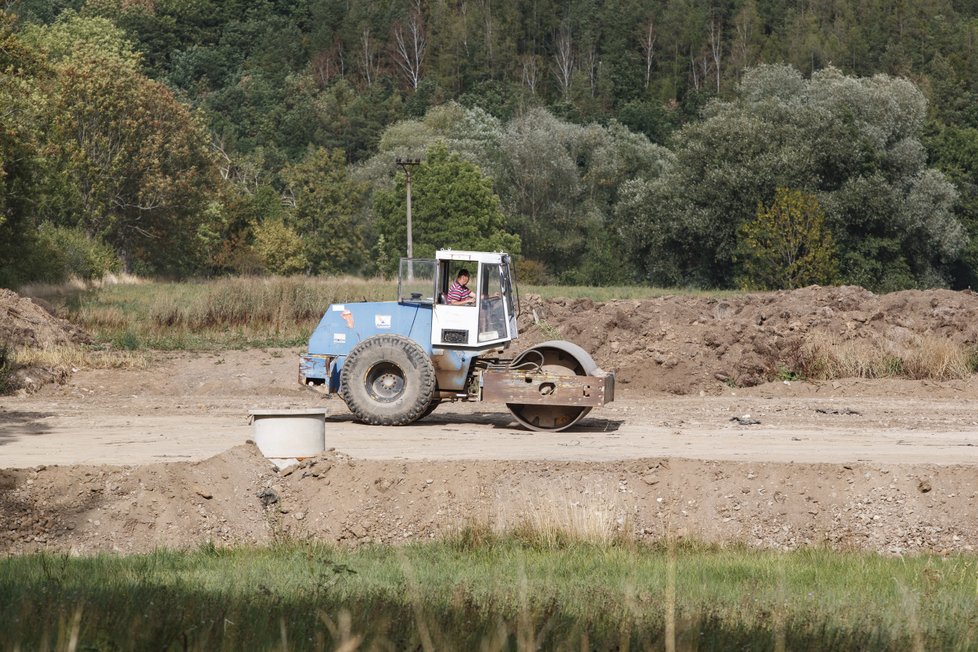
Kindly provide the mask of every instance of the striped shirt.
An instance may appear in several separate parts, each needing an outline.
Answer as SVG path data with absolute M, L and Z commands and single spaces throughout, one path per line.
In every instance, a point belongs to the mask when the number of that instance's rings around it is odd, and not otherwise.
M 469 299 L 472 295 L 471 290 L 457 281 L 454 281 L 447 294 L 446 299 L 449 304 L 457 303 Z

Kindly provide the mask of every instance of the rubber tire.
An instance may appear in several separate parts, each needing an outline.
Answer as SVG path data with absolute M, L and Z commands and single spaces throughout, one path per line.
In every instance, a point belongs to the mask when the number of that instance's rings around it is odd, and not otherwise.
M 419 420 L 424 418 L 430 415 L 438 406 L 442 401 L 439 399 L 433 399 L 432 401 L 419 418 Z
M 340 377 L 340 395 L 358 421 L 372 425 L 405 425 L 420 419 L 433 400 L 436 387 L 435 371 L 429 356 L 415 341 L 399 335 L 383 334 L 370 337 L 360 342 L 348 355 L 343 365 Z M 403 382 L 403 391 L 394 400 L 384 401 L 373 395 L 367 385 L 367 377 L 371 370 L 379 364 L 391 365 L 400 371 Z

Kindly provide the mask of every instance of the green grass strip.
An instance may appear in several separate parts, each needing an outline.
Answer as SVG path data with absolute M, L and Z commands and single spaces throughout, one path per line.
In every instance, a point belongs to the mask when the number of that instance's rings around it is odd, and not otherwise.
M 82 649 L 296 649 L 474 649 L 616 649 L 663 649 L 666 638 L 675 638 L 677 649 L 968 650 L 978 645 L 978 571 L 975 556 L 891 558 L 868 554 L 810 550 L 791 553 L 685 546 L 678 549 L 569 544 L 553 549 L 531 540 L 477 536 L 439 543 L 347 550 L 314 544 L 296 544 L 268 549 L 205 549 L 191 553 L 161 552 L 143 556 L 78 558 L 42 554 L 0 560 L 0 643 L 4 648 L 41 649 L 75 638 Z

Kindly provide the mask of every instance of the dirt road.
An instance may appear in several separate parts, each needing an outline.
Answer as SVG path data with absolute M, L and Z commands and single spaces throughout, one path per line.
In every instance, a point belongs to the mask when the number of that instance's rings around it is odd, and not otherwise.
M 653 540 L 667 535 L 785 549 L 813 545 L 876 550 L 890 554 L 978 550 L 978 472 L 978 382 L 849 381 L 830 383 L 772 383 L 747 389 L 718 384 L 688 397 L 657 393 L 646 396 L 624 384 L 615 403 L 595 411 L 573 431 L 551 434 L 520 430 L 502 406 L 459 404 L 439 407 L 429 418 L 409 427 L 382 428 L 357 425 L 338 398 L 328 401 L 327 445 L 335 449 L 288 471 L 276 471 L 248 441 L 248 409 L 322 406 L 325 399 L 294 384 L 297 350 L 162 355 L 147 371 L 79 371 L 64 385 L 48 385 L 35 395 L 0 398 L 0 551 L 140 552 L 163 546 L 265 544 L 285 536 L 347 543 L 411 541 L 434 537 L 470 523 L 506 529 L 529 517 L 543 524 Z M 760 424 L 742 425 L 731 419 L 748 416 Z
M 457 403 L 443 406 L 425 420 L 404 428 L 376 428 L 356 424 L 340 399 L 326 399 L 295 384 L 297 349 L 196 355 L 182 354 L 160 358 L 149 371 L 80 371 L 64 386 L 49 386 L 34 396 L 0 398 L 0 466 L 6 468 L 82 464 L 141 464 L 204 459 L 246 441 L 252 433 L 247 418 L 248 409 L 326 406 L 330 411 L 327 427 L 328 446 L 359 459 L 452 460 L 622 460 L 664 456 L 704 460 L 812 463 L 899 463 L 978 464 L 978 385 L 974 382 L 849 381 L 830 383 L 774 383 L 746 389 L 718 386 L 713 395 L 679 396 L 659 393 L 646 397 L 623 386 L 615 403 L 595 411 L 572 431 L 552 434 L 523 431 L 502 405 Z M 731 419 L 746 416 L 761 423 L 743 426 Z

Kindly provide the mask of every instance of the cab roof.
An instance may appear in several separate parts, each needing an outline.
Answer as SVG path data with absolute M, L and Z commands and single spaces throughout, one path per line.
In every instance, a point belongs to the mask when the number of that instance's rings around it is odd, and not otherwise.
M 501 263 L 504 259 L 509 257 L 508 253 L 500 252 L 489 252 L 469 251 L 446 249 L 436 251 L 435 256 L 436 260 L 474 261 L 488 263 Z

